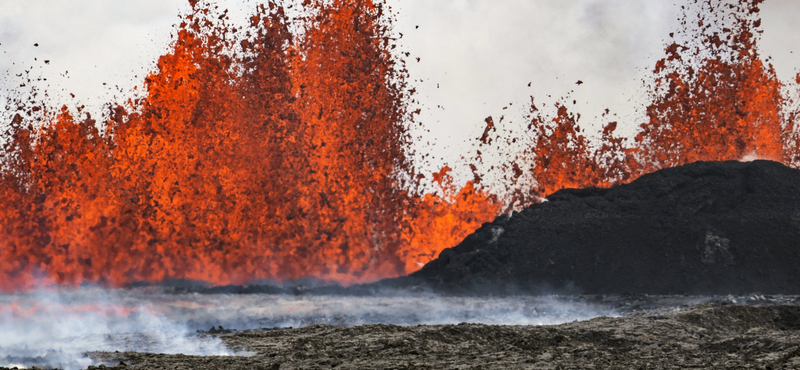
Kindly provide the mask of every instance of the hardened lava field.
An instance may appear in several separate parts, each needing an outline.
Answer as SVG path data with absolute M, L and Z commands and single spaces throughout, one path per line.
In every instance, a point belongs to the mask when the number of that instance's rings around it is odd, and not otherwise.
M 89 354 L 92 359 L 111 364 L 126 363 L 118 368 L 203 369 L 225 368 L 230 369 L 485 369 L 625 369 L 638 368 L 655 369 L 684 368 L 726 369 L 735 368 L 772 369 L 791 369 L 800 366 L 800 307 L 795 305 L 751 306 L 722 305 L 708 303 L 660 315 L 642 314 L 621 318 L 599 317 L 591 320 L 551 326 L 502 326 L 478 324 L 398 326 L 380 324 L 351 327 L 316 325 L 298 329 L 249 331 L 226 334 L 203 334 L 218 337 L 233 349 L 252 351 L 255 355 L 248 357 L 197 357 L 178 355 L 97 352 Z

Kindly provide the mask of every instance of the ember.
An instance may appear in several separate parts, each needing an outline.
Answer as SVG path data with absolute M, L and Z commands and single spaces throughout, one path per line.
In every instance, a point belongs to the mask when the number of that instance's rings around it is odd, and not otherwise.
M 588 137 L 579 125 L 581 116 L 557 103 L 553 117 L 532 103 L 526 132 L 505 136 L 491 117 L 479 141 L 483 152 L 497 151 L 507 161 L 493 170 L 478 162 L 470 166 L 476 178 L 462 186 L 455 184 L 446 167 L 432 176 L 435 193 L 426 193 L 431 180 L 414 167 L 409 126 L 415 120 L 410 105 L 413 93 L 402 59 L 397 55 L 390 8 L 381 0 L 305 0 L 300 18 L 289 18 L 281 2 L 271 1 L 254 9 L 247 28 L 231 25 L 226 14 L 204 1 L 191 0 L 192 11 L 183 17 L 171 50 L 159 59 L 157 68 L 145 80 L 146 94 L 140 99 L 108 104 L 107 114 L 97 121 L 80 109 L 54 108 L 33 92 L 8 103 L 12 111 L 3 150 L 0 185 L 0 290 L 27 290 L 39 283 L 76 285 L 87 282 L 113 286 L 170 279 L 200 280 L 219 285 L 309 277 L 348 284 L 410 274 L 502 211 L 526 206 L 563 187 L 610 186 L 628 182 L 647 172 L 700 160 L 767 158 L 800 165 L 793 96 L 758 54 L 759 0 L 733 2 L 698 0 L 684 11 L 683 27 L 652 72 L 647 118 L 633 141 L 615 135 L 618 122 L 607 122 L 599 138 Z M 500 171 L 501 185 L 482 181 L 482 172 Z
M 735 2 L 718 0 L 704 1 L 696 0 L 683 7 L 682 31 L 670 34 L 671 40 L 665 49 L 665 57 L 658 61 L 648 81 L 648 104 L 645 109 L 647 121 L 641 124 L 634 140 L 614 135 L 619 122 L 606 122 L 598 138 L 587 137 L 580 125 L 581 115 L 570 111 L 564 102 L 555 103 L 555 113 L 552 117 L 531 101 L 528 124 L 523 133 L 508 133 L 497 138 L 514 151 L 498 154 L 508 160 L 503 166 L 506 192 L 512 196 L 507 201 L 518 209 L 560 189 L 594 186 L 602 187 L 629 182 L 645 173 L 702 160 L 725 160 L 770 159 L 794 166 L 800 165 L 796 106 L 791 98 L 796 96 L 797 85 L 784 86 L 778 79 L 772 65 L 761 60 L 757 45 L 760 32 L 759 6 L 764 0 L 746 0 Z
M 0 290 L 26 290 L 39 281 L 61 284 L 99 283 L 117 286 L 131 282 L 178 278 L 208 281 L 217 284 L 240 284 L 256 279 L 288 279 L 308 276 L 349 283 L 407 274 L 414 271 L 498 212 L 498 204 L 468 183 L 463 190 L 450 186 L 439 195 L 420 195 L 415 182 L 425 177 L 415 172 L 408 156 L 409 92 L 403 63 L 390 52 L 395 45 L 387 6 L 380 1 L 307 1 L 303 18 L 290 20 L 281 4 L 273 2 L 258 7 L 243 30 L 233 27 L 210 3 L 193 1 L 191 14 L 184 16 L 171 51 L 159 59 L 157 69 L 146 78 L 146 98 L 108 105 L 108 114 L 100 123 L 81 111 L 57 110 L 35 100 L 36 94 L 13 102 L 17 113 L 10 122 L 3 160 L 0 213 L 3 245 L 0 251 Z

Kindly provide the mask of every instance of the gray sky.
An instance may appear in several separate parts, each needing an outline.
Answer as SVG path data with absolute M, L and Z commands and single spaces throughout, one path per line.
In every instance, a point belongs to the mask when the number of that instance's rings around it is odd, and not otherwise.
M 467 140 L 477 138 L 483 130 L 485 117 L 505 115 L 507 122 L 520 123 L 523 108 L 533 94 L 538 102 L 550 102 L 572 91 L 587 126 L 605 107 L 618 114 L 624 132 L 632 133 L 639 120 L 636 108 L 642 105 L 641 80 L 663 54 L 664 39 L 674 30 L 681 0 L 391 0 L 398 17 L 395 30 L 403 33 L 403 47 L 421 60 L 409 59 L 409 68 L 423 106 L 422 120 L 431 133 L 425 132 L 420 149 L 442 159 L 434 163 L 455 162 L 470 149 Z M 180 12 L 187 9 L 186 0 L 0 0 L 0 71 L 16 74 L 28 69 L 48 79 L 50 93 L 56 97 L 74 93 L 80 103 L 95 109 L 115 95 L 127 96 L 112 90 L 117 85 L 126 91 L 142 82 L 142 78 L 169 45 L 171 32 Z M 789 80 L 798 72 L 800 47 L 800 0 L 767 0 L 762 10 L 764 30 L 761 53 L 772 56 L 780 78 Z M 255 0 L 225 0 L 218 3 L 241 19 L 254 7 Z M 12 87 L 18 81 L 0 77 L 6 87 Z M 574 84 L 579 79 L 585 82 L 580 87 Z

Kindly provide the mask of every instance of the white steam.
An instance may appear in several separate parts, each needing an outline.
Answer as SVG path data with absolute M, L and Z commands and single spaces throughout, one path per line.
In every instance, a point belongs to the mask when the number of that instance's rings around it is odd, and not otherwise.
M 75 369 L 95 365 L 86 352 L 101 351 L 125 351 L 212 356 L 251 355 L 232 351 L 216 336 L 195 332 L 221 326 L 227 329 L 254 330 L 308 326 L 318 324 L 349 326 L 378 323 L 400 325 L 476 323 L 503 325 L 552 325 L 589 319 L 600 316 L 615 316 L 665 313 L 691 305 L 712 301 L 722 304 L 800 304 L 800 298 L 793 296 L 743 296 L 739 297 L 689 296 L 527 296 L 501 297 L 444 297 L 428 293 L 388 292 L 374 296 L 304 295 L 270 294 L 208 294 L 188 293 L 179 289 L 150 287 L 146 288 L 110 290 L 95 288 L 53 291 L 40 291 L 15 294 L 0 294 L 0 367 L 29 367 Z
M 769 158 L 761 157 L 758 153 L 754 152 L 750 152 L 742 157 L 740 160 L 742 162 L 751 162 L 757 160 L 771 160 L 771 158 Z
M 349 326 L 378 323 L 400 325 L 476 323 L 506 325 L 549 325 L 588 319 L 599 316 L 617 316 L 616 311 L 603 305 L 590 303 L 584 300 L 545 296 L 491 297 L 444 297 L 433 295 L 392 295 L 359 297 L 347 296 L 305 295 L 301 296 L 256 294 L 252 295 L 207 295 L 195 296 L 195 307 L 182 310 L 184 318 L 199 326 L 210 317 L 227 328 L 249 328 L 300 327 L 317 324 Z M 214 323 L 206 322 L 204 328 L 208 328 Z
M 194 355 L 235 355 L 218 338 L 196 336 L 186 326 L 161 314 L 156 307 L 122 292 L 91 288 L 84 288 L 70 291 L 39 291 L 20 294 L 0 294 L 0 366 L 11 367 L 31 366 L 70 369 L 84 368 L 94 363 L 86 355 L 86 351 L 128 351 Z
M 317 324 L 350 326 L 377 323 L 401 325 L 475 323 L 510 325 L 535 325 L 556 324 L 602 316 L 618 316 L 616 310 L 602 303 L 592 303 L 580 298 L 549 296 L 499 297 L 444 297 L 436 295 L 400 293 L 374 296 L 239 294 L 201 294 L 152 287 L 148 288 L 110 290 L 96 288 L 4 294 L 0 295 L 0 367 L 29 366 L 75 369 L 95 364 L 86 353 L 94 351 L 127 351 L 208 356 L 213 355 L 249 355 L 231 352 L 219 338 L 195 331 L 222 326 L 227 329 L 251 329 L 300 327 Z

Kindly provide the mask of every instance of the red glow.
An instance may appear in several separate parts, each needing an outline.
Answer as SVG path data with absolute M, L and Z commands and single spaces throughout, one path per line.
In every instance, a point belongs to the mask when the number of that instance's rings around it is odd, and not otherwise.
M 410 139 L 406 129 L 408 96 L 402 63 L 391 54 L 393 41 L 384 4 L 365 1 L 306 1 L 307 17 L 300 21 L 302 36 L 293 35 L 281 5 L 272 2 L 257 9 L 248 28 L 236 30 L 203 3 L 194 5 L 194 12 L 184 17 L 171 52 L 159 58 L 157 70 L 146 78 L 147 98 L 111 106 L 107 121 L 99 125 L 89 117 L 79 119 L 65 108 L 57 115 L 40 114 L 28 117 L 24 104 L 11 126 L 13 138 L 7 145 L 0 214 L 4 244 L 0 252 L 0 290 L 31 289 L 38 275 L 60 284 L 103 282 L 118 286 L 133 281 L 158 281 L 171 278 L 203 280 L 216 284 L 241 284 L 257 279 L 289 279 L 309 276 L 346 283 L 367 281 L 411 273 L 497 213 L 498 205 L 470 185 L 450 196 L 415 195 L 408 181 L 418 181 L 405 152 Z
M 545 115 L 532 101 L 527 132 L 506 138 L 508 144 L 521 140 L 527 144 L 520 153 L 504 153 L 510 160 L 504 168 L 512 174 L 509 189 L 512 205 L 529 204 L 559 189 L 593 186 L 604 187 L 631 181 L 644 173 L 701 160 L 740 160 L 752 158 L 769 159 L 796 166 L 800 165 L 796 119 L 798 110 L 787 96 L 772 66 L 762 61 L 757 48 L 760 25 L 759 6 L 764 0 L 744 0 L 734 3 L 717 0 L 695 1 L 686 8 L 682 21 L 684 29 L 670 36 L 676 40 L 665 48 L 665 57 L 656 63 L 649 88 L 649 104 L 646 108 L 648 122 L 642 123 L 633 143 L 614 135 L 618 122 L 607 122 L 599 138 L 589 139 L 579 126 L 580 114 L 571 113 L 563 103 L 556 103 L 556 114 L 552 117 Z
M 60 315 L 80 315 L 89 312 L 96 313 L 105 317 L 127 317 L 139 310 L 134 308 L 115 305 L 92 305 L 88 304 L 74 305 L 69 305 L 48 303 L 46 304 L 34 301 L 19 301 L 10 303 L 0 303 L 0 316 L 9 317 L 13 319 L 24 318 L 32 318 L 41 315 L 55 314 Z
M 3 151 L 0 196 L 0 290 L 26 290 L 43 281 L 69 285 L 91 282 L 120 286 L 130 282 L 185 278 L 220 284 L 243 284 L 258 279 L 284 280 L 308 276 L 350 284 L 411 273 L 503 210 L 528 204 L 564 187 L 605 186 L 627 182 L 646 172 L 699 160 L 741 159 L 752 155 L 796 164 L 800 161 L 796 117 L 771 66 L 762 62 L 756 49 L 759 0 L 744 1 L 728 6 L 716 0 L 695 3 L 709 19 L 685 17 L 687 42 L 669 45 L 653 72 L 648 118 L 632 143 L 615 135 L 617 122 L 607 122 L 600 138 L 589 139 L 579 125 L 580 117 L 560 103 L 551 118 L 532 103 L 527 132 L 506 139 L 524 144 L 520 152 L 505 153 L 509 190 L 486 190 L 474 165 L 475 179 L 461 187 L 454 186 L 448 166 L 431 176 L 440 195 L 419 192 L 427 178 L 414 170 L 409 154 L 409 89 L 402 60 L 393 55 L 394 41 L 385 4 L 370 0 L 307 0 L 305 18 L 291 22 L 278 2 L 257 7 L 247 28 L 234 29 L 206 3 L 193 2 L 193 12 L 185 16 L 170 52 L 159 59 L 157 69 L 146 78 L 146 98 L 111 105 L 100 123 L 87 115 L 20 100 Z M 489 119 L 479 143 L 491 151 L 498 124 Z M 0 311 L 23 313 L 21 308 L 0 306 Z

